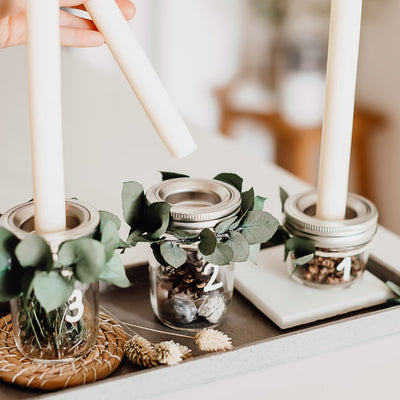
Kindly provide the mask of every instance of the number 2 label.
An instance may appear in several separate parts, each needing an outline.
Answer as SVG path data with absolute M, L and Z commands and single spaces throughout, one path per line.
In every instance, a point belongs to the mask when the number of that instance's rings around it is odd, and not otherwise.
M 205 274 L 209 274 L 213 268 L 213 272 L 211 277 L 207 284 L 204 288 L 204 291 L 207 292 L 213 291 L 223 287 L 223 282 L 218 282 L 220 283 L 214 284 L 214 283 L 218 275 L 219 267 L 218 265 L 209 264 L 205 267 L 204 272 Z

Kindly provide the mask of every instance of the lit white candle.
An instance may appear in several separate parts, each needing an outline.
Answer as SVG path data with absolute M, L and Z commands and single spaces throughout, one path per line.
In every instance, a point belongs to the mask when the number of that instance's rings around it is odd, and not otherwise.
M 33 172 L 33 181 L 35 212 L 35 230 L 40 233 L 50 233 L 64 230 L 66 221 L 62 137 L 61 103 L 60 52 L 59 3 L 55 0 L 26 0 L 28 47 L 29 95 L 30 104 L 31 144 Z
M 347 201 L 348 183 L 351 148 L 355 93 L 359 46 L 362 4 L 362 0 L 332 0 L 327 73 L 326 99 L 322 135 L 318 185 L 317 217 L 321 219 L 332 220 L 344 219 Z
M 100 32 L 104 35 L 106 42 L 127 79 L 160 137 L 172 155 L 177 158 L 185 157 L 196 149 L 196 145 L 186 125 L 168 96 L 158 76 L 114 0 L 89 0 L 84 4 Z

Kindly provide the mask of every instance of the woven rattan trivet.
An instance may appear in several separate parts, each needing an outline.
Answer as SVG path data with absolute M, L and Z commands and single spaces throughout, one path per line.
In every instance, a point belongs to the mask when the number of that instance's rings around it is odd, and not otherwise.
M 22 386 L 45 390 L 53 390 L 80 385 L 102 379 L 111 374 L 119 365 L 123 357 L 123 347 L 126 340 L 126 336 L 120 325 L 108 316 L 100 314 L 100 322 L 99 335 L 95 346 L 87 355 L 72 362 L 54 365 L 47 365 L 31 361 L 22 355 L 17 348 L 14 341 L 10 314 L 0 319 L 0 379 Z

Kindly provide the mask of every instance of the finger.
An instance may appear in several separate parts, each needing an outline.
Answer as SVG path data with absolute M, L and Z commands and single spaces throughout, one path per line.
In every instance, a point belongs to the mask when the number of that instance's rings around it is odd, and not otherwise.
M 136 12 L 136 8 L 134 4 L 129 0 L 115 0 L 117 4 L 120 8 L 125 18 L 128 20 L 132 19 L 135 16 Z M 64 0 L 61 2 L 61 6 L 66 7 L 73 8 L 86 11 L 86 9 L 83 4 L 82 0 Z
M 91 20 L 83 18 L 76 16 L 64 11 L 60 11 L 60 25 L 66 27 L 82 29 L 95 30 L 97 30 L 95 24 Z
M 95 47 L 100 46 L 104 44 L 104 39 L 102 35 L 97 31 L 84 29 L 65 27 L 61 27 L 61 46 L 86 47 Z

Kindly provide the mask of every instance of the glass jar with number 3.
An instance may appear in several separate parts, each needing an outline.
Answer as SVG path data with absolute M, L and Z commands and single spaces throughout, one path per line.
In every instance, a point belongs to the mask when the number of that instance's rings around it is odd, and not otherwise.
M 205 327 L 218 325 L 225 315 L 232 297 L 234 286 L 234 267 L 232 263 L 228 265 L 214 265 L 206 261 L 198 248 L 199 242 L 180 239 L 178 245 L 186 251 L 186 262 L 178 268 L 163 265 L 153 257 L 149 262 L 150 282 L 150 297 L 153 310 L 161 322 L 170 327 L 176 329 L 196 331 Z M 166 201 L 171 204 L 169 232 L 176 230 L 183 230 L 192 234 L 198 234 L 202 229 L 207 228 L 211 229 L 224 219 L 230 218 L 239 212 L 241 203 L 240 193 L 233 187 L 222 182 L 191 178 L 166 181 L 154 186 L 147 193 L 147 200 L 151 203 L 159 201 Z
M 23 355 L 32 360 L 45 363 L 67 362 L 86 354 L 96 342 L 99 326 L 98 282 L 87 284 L 76 280 L 70 267 L 60 266 L 60 270 L 51 272 L 59 275 L 73 283 L 73 289 L 68 301 L 57 308 L 47 311 L 43 308 L 35 294 L 33 280 L 31 280 L 30 287 L 22 294 L 11 301 L 11 314 L 15 344 Z M 91 237 L 97 229 L 100 219 L 98 211 L 92 207 L 74 200 L 68 200 L 66 204 L 67 220 L 67 230 L 59 233 L 51 233 L 42 235 L 50 247 L 53 254 L 53 259 L 57 259 L 57 253 L 59 248 L 64 242 L 82 237 Z M 33 221 L 34 207 L 32 201 L 13 208 L 2 215 L 0 223 L 21 240 L 33 231 Z

